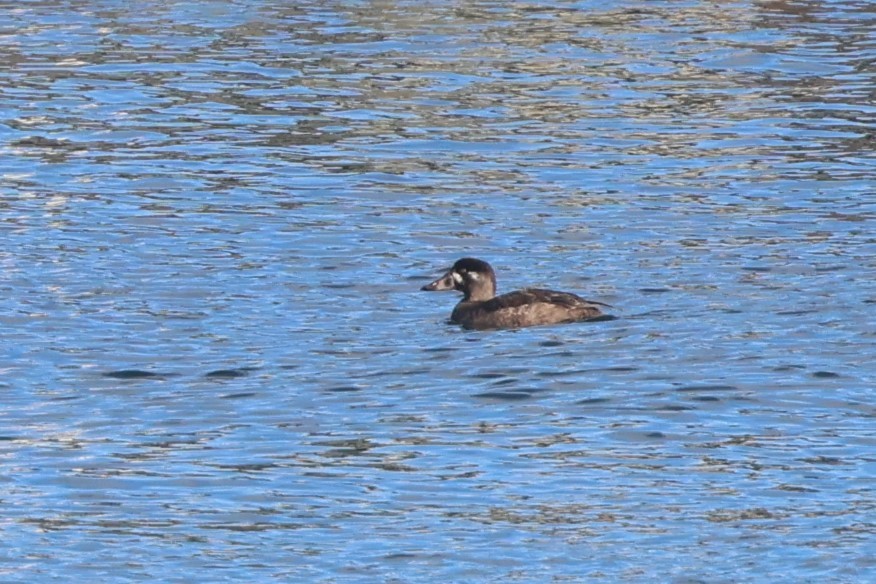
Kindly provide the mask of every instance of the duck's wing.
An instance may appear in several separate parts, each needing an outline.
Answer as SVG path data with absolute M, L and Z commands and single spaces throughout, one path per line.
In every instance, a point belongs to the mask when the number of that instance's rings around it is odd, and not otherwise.
M 541 303 L 545 303 L 572 309 L 580 308 L 590 305 L 612 307 L 607 304 L 582 298 L 574 294 L 544 289 L 532 288 L 528 288 L 494 297 L 483 304 L 484 310 L 494 311 Z

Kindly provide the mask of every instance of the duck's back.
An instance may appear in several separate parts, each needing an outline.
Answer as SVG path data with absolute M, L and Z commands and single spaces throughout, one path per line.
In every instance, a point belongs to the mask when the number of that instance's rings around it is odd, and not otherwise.
M 600 306 L 607 306 L 600 303 L 586 300 L 574 294 L 535 288 L 529 288 L 497 296 L 481 302 L 460 302 L 453 311 L 451 320 L 471 329 L 513 328 L 564 323 L 591 319 L 603 315 Z

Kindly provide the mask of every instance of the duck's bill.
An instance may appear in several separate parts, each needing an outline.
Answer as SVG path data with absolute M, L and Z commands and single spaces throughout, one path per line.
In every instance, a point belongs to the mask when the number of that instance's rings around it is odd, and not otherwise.
M 452 275 L 452 269 L 434 281 L 422 287 L 421 290 L 426 291 L 435 291 L 454 290 L 454 281 Z

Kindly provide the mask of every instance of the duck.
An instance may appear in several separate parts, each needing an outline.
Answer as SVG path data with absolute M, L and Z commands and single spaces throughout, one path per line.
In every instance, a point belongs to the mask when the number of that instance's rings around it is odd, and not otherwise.
M 462 258 L 455 262 L 452 268 L 436 280 L 422 287 L 422 291 L 439 291 L 454 290 L 462 292 L 463 296 L 452 312 L 450 322 L 471 330 L 506 329 L 576 322 L 608 317 L 603 312 L 603 308 L 612 308 L 608 304 L 584 299 L 572 293 L 536 288 L 528 288 L 496 296 L 496 273 L 488 262 L 474 258 Z

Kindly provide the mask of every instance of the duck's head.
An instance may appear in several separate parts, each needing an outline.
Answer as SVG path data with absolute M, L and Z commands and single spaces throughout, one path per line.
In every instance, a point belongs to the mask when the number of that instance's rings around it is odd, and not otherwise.
M 492 268 L 487 262 L 472 258 L 464 258 L 457 261 L 450 270 L 434 281 L 422 287 L 421 290 L 430 291 L 459 290 L 464 293 L 464 300 L 479 301 L 487 300 L 495 296 L 496 286 L 495 274 Z

